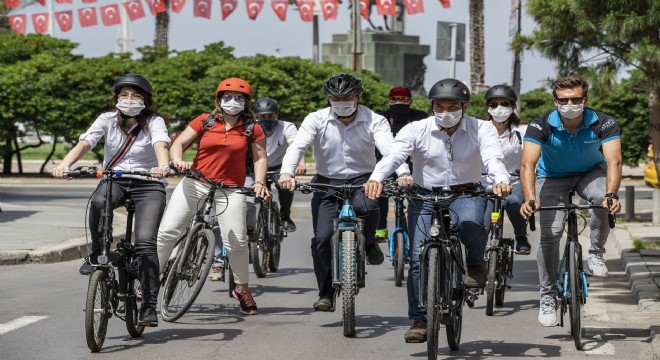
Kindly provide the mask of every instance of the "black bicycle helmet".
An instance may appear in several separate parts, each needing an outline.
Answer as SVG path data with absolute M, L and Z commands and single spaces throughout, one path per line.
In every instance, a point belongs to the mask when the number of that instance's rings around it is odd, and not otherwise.
M 500 85 L 496 85 L 489 88 L 485 96 L 485 100 L 490 100 L 494 98 L 506 98 L 516 104 L 518 97 L 516 91 L 511 87 L 507 85 L 501 84 Z
M 456 79 L 448 78 L 439 81 L 432 86 L 430 90 L 428 95 L 428 99 L 436 99 L 457 100 L 463 102 L 470 102 L 470 91 L 468 87 L 462 82 Z
M 279 107 L 277 101 L 271 98 L 266 97 L 258 99 L 254 104 L 253 109 L 255 115 L 268 114 L 274 113 L 279 115 Z
M 324 84 L 324 94 L 327 96 L 337 96 L 356 95 L 360 95 L 363 91 L 363 87 L 361 79 L 351 74 L 342 73 L 333 76 L 327 80 Z
M 127 74 L 122 76 L 114 83 L 113 88 L 114 93 L 118 95 L 118 93 L 122 87 L 127 86 L 136 87 L 146 92 L 149 96 L 153 96 L 153 90 L 151 85 L 148 79 L 143 76 L 135 74 Z

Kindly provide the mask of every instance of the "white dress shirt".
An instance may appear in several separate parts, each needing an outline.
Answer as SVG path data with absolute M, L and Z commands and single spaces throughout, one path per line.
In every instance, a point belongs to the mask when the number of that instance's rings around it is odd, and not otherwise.
M 509 183 L 509 176 L 502 161 L 503 155 L 497 131 L 492 124 L 464 115 L 455 132 L 450 136 L 438 125 L 434 116 L 408 124 L 398 133 L 394 144 L 390 147 L 390 151 L 377 165 L 370 179 L 381 182 L 398 166 L 403 163 L 408 156 L 412 156 L 413 168 L 413 179 L 415 183 L 429 190 L 434 186 L 442 186 L 474 182 L 480 182 L 482 169 L 484 165 L 498 182 Z
M 376 163 L 375 147 L 385 156 L 389 151 L 394 140 L 390 126 L 384 117 L 377 114 L 365 106 L 359 105 L 356 117 L 349 125 L 343 125 L 329 107 L 309 114 L 304 120 L 300 127 L 293 143 L 288 149 L 284 158 L 281 173 L 287 173 L 294 176 L 296 166 L 311 143 L 312 144 L 316 162 L 316 173 L 322 176 L 334 179 L 348 179 L 372 172 Z M 397 174 L 409 172 L 408 166 L 403 162 L 398 165 Z M 388 175 L 395 171 L 393 167 Z
M 522 156 L 523 142 L 522 140 L 526 132 L 527 125 L 524 124 L 514 125 L 512 123 L 511 130 L 507 129 L 498 137 L 502 146 L 503 154 L 504 158 L 503 162 L 508 173 L 514 173 L 520 170 L 521 160 Z M 488 176 L 484 176 L 484 180 L 483 183 L 489 185 L 494 182 L 492 178 Z M 511 177 L 511 185 L 519 183 L 519 177 Z
M 295 139 L 297 132 L 296 126 L 290 122 L 279 120 L 273 128 L 272 134 L 266 138 L 266 143 L 268 167 L 273 167 L 281 165 L 285 154 L 290 142 L 291 142 Z

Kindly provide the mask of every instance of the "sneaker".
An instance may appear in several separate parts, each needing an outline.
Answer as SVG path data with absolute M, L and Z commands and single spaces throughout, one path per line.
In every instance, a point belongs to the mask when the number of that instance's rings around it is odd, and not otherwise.
M 405 333 L 404 338 L 407 343 L 422 343 L 426 342 L 427 332 L 427 323 L 425 320 L 417 319 L 412 321 L 413 322 L 409 329 Z
M 374 243 L 374 244 L 366 249 L 367 263 L 367 264 L 374 265 L 379 265 L 383 263 L 384 261 L 384 255 L 378 244 Z
M 480 265 L 476 266 L 468 266 L 467 274 L 466 279 L 466 285 L 469 287 L 474 287 L 479 288 L 484 287 L 487 280 L 488 271 L 487 262 L 483 261 Z
M 237 300 L 238 300 L 240 304 L 239 308 L 241 313 L 245 315 L 253 315 L 257 314 L 257 307 L 256 303 L 253 298 L 252 293 L 249 289 L 246 293 L 240 293 L 237 286 L 232 292 L 232 297 Z
M 314 310 L 317 311 L 333 312 L 335 309 L 334 310 L 333 297 L 329 297 L 325 296 L 327 297 L 320 297 L 313 305 Z
M 527 238 L 527 236 L 516 236 L 516 249 L 515 253 L 517 254 L 524 255 L 529 255 L 531 251 L 531 246 Z
M 158 327 L 158 319 L 155 306 L 151 305 L 152 306 L 147 306 L 140 309 L 139 316 L 139 325 L 147 327 Z
M 212 281 L 223 281 L 224 283 L 224 268 L 222 267 L 212 267 L 211 272 L 210 276 L 209 274 L 209 279 Z
M 85 258 L 82 265 L 81 265 L 79 269 L 79 273 L 82 275 L 90 275 L 93 271 L 93 265 L 97 265 L 98 263 L 98 259 L 97 261 L 98 254 L 90 254 L 89 256 L 85 257 Z
M 555 297 L 548 295 L 543 295 L 540 301 L 540 308 L 538 317 L 538 321 L 541 326 L 548 327 L 555 326 L 558 324 L 557 317 Z
M 604 277 L 608 275 L 608 270 L 605 264 L 605 261 L 602 254 L 597 254 L 589 253 L 584 269 L 585 273 L 588 275 L 598 277 Z
M 288 217 L 282 217 L 281 219 L 282 229 L 287 232 L 292 232 L 296 231 L 296 226 L 294 222 Z
M 375 233 L 375 240 L 380 243 L 384 243 L 387 242 L 388 236 L 388 232 L 387 228 L 383 228 L 381 229 L 377 229 Z

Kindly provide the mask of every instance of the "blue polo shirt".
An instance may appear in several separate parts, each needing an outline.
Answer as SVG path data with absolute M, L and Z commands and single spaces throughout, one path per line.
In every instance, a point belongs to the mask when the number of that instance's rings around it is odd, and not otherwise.
M 574 135 L 563 127 L 559 113 L 556 109 L 532 121 L 527 128 L 524 141 L 541 145 L 541 153 L 536 172 L 538 178 L 558 178 L 588 172 L 601 163 L 606 163 L 600 148 L 604 142 L 620 138 L 620 130 L 613 118 L 585 107 L 582 125 Z

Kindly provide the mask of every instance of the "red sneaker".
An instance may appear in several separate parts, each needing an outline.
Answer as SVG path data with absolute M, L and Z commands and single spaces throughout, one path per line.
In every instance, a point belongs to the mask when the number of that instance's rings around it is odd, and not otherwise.
M 249 289 L 246 293 L 240 293 L 237 286 L 232 292 L 232 297 L 240 302 L 240 312 L 245 315 L 253 315 L 257 314 L 257 307 L 256 303 L 253 298 L 252 293 Z

